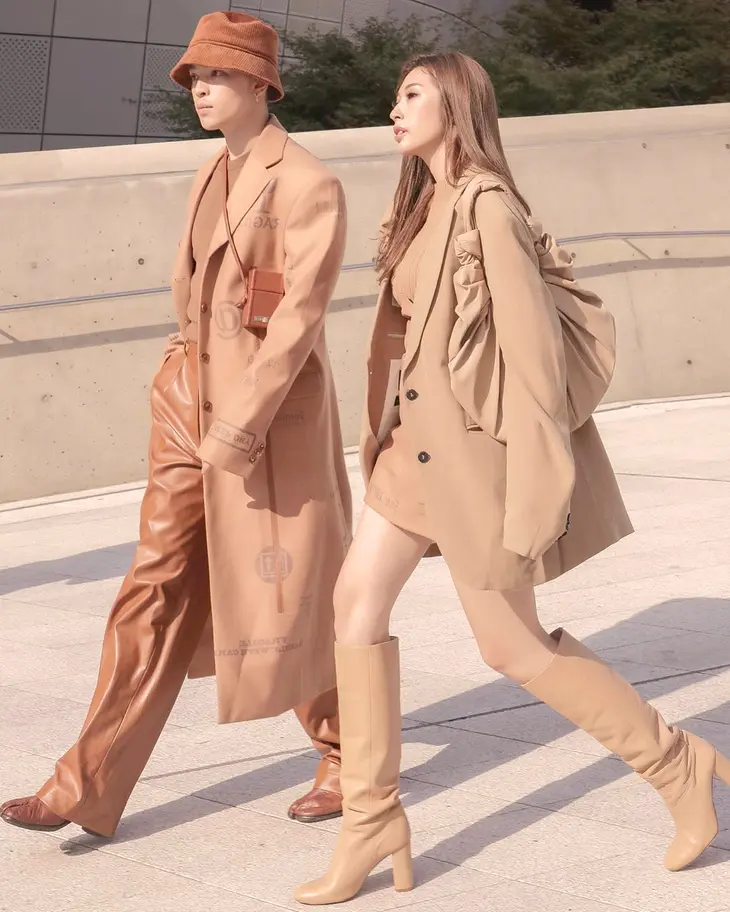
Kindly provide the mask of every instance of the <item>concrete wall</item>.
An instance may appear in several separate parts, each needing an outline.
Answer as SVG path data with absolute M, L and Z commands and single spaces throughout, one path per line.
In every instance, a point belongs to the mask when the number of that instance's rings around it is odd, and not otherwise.
M 214 151 L 216 140 L 181 143 L 0 155 L 0 203 L 6 234 L 0 289 L 0 502 L 139 480 L 145 476 L 149 384 L 173 318 L 169 294 L 148 291 L 166 287 L 192 173 Z M 548 229 L 560 237 L 629 232 L 721 231 L 730 229 L 730 104 L 648 111 L 631 111 L 506 120 L 502 129 L 518 182 Z M 729 337 L 730 237 L 700 235 L 571 242 L 579 277 L 602 294 L 617 317 L 620 339 L 618 371 L 608 399 L 615 401 L 730 391 Z M 356 443 L 364 379 L 363 355 L 375 290 L 372 260 L 376 227 L 396 182 L 399 165 L 388 128 L 303 135 L 297 138 L 338 172 L 347 189 L 351 227 L 345 264 L 329 319 L 328 336 L 339 389 L 346 443 Z M 129 296 L 103 298 L 119 291 Z

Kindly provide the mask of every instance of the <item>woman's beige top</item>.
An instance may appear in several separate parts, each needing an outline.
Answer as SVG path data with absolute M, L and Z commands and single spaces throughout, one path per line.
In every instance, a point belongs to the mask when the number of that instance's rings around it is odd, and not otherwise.
M 412 242 L 401 261 L 393 272 L 392 281 L 393 297 L 406 318 L 411 318 L 417 289 L 418 276 L 422 261 L 430 242 L 434 226 L 438 222 L 444 207 L 444 201 L 450 198 L 451 187 L 446 183 L 441 183 L 436 185 L 434 194 L 426 221 L 421 229 Z
M 203 271 L 197 266 L 204 263 L 208 253 L 215 229 L 223 213 L 223 201 L 225 197 L 225 174 L 224 169 L 226 161 L 225 156 L 217 166 L 200 201 L 195 217 L 192 229 L 192 249 L 195 268 L 192 276 L 190 300 L 187 313 L 188 321 L 185 336 L 189 341 L 198 342 L 198 322 L 201 305 Z M 229 187 L 229 194 L 239 177 L 247 156 L 243 155 L 228 161 Z

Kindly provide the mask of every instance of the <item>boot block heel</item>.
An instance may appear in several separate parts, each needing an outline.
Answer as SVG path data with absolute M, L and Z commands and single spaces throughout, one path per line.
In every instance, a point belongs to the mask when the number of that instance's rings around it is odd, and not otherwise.
M 409 892 L 413 890 L 414 886 L 414 880 L 411 847 L 410 843 L 392 855 L 392 861 L 394 888 L 398 892 Z
M 726 785 L 730 786 L 730 760 L 718 752 L 717 751 L 715 761 L 715 776 L 725 783 Z

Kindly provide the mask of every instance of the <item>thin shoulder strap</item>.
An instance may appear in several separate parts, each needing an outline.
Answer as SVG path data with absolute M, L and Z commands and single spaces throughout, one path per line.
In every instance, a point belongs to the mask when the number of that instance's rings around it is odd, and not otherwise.
M 226 150 L 224 165 L 224 170 L 225 180 L 224 184 L 225 190 L 225 197 L 223 203 L 223 216 L 229 244 L 232 253 L 236 262 L 244 288 L 247 283 L 246 274 L 241 259 L 236 247 L 231 228 L 228 210 L 228 202 L 230 190 L 229 183 L 229 154 Z

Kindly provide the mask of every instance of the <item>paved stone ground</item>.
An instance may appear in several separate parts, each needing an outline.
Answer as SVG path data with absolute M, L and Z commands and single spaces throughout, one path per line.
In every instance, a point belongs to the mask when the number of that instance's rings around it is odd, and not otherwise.
M 418 888 L 411 895 L 394 894 L 387 870 L 376 872 L 352 908 L 374 912 L 407 906 L 411 912 L 524 912 L 612 912 L 730 912 L 730 790 L 717 788 L 723 831 L 699 868 L 672 876 L 660 863 L 672 825 L 662 804 L 652 791 L 587 737 L 483 667 L 441 561 L 424 561 L 398 604 L 394 629 L 403 641 L 404 795 L 414 829 Z M 286 820 L 286 807 L 311 779 L 316 761 L 292 715 L 246 725 L 215 726 L 211 682 L 188 683 L 112 843 L 96 840 L 72 826 L 55 835 L 31 834 L 0 825 L 0 909 L 40 912 L 199 912 L 251 912 L 293 907 L 292 887 L 325 869 L 338 823 L 307 827 Z M 638 534 L 540 592 L 541 613 L 547 625 L 563 624 L 622 670 L 672 721 L 683 722 L 730 754 L 730 398 L 616 409 L 599 416 Z M 0 791 L 3 798 L 34 792 L 78 731 L 92 690 L 105 615 L 134 549 L 140 490 L 132 488 L 0 511 Z M 363 492 L 353 463 L 352 478 L 357 501 Z

